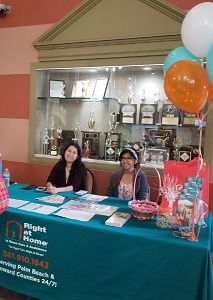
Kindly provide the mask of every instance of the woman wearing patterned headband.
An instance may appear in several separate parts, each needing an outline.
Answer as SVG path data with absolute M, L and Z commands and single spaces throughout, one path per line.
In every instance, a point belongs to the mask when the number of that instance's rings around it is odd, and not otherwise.
M 107 195 L 109 196 L 122 198 L 130 200 L 131 199 L 143 200 L 147 198 L 149 189 L 147 178 L 143 171 L 139 171 L 140 166 L 139 159 L 137 153 L 134 149 L 130 148 L 125 148 L 121 153 L 119 157 L 121 168 L 112 175 L 109 182 L 107 190 Z M 134 189 L 134 181 L 135 183 L 135 192 Z M 136 178 L 136 183 L 135 181 Z

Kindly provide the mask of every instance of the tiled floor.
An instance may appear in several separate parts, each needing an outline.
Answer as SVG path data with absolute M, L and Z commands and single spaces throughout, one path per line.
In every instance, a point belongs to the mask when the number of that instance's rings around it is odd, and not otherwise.
M 39 300 L 34 298 L 33 298 L 25 295 L 14 292 L 7 289 L 1 288 L 0 286 L 0 300 Z

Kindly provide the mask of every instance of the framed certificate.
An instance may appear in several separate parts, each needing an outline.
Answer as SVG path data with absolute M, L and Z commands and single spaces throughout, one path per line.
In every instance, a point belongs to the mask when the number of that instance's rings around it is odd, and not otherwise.
M 157 104 L 141 104 L 140 107 L 140 124 L 155 124 L 157 119 Z
M 89 80 L 75 80 L 77 81 L 73 81 L 72 88 L 71 97 L 76 98 L 85 98 L 87 97 L 87 93 L 89 84 Z
M 93 93 L 92 98 L 97 99 L 103 99 L 105 95 L 106 90 L 108 82 L 108 78 L 101 78 L 96 80 Z
M 153 147 L 153 146 L 158 148 L 161 147 L 170 147 L 172 144 L 174 138 L 175 132 L 176 131 L 171 129 L 167 129 L 161 128 L 163 129 L 150 128 L 146 128 L 145 131 L 146 132 L 145 137 L 145 141 L 147 144 L 148 145 Z
M 193 147 L 189 146 L 181 146 L 179 149 L 179 155 L 178 160 L 181 161 L 187 162 L 191 161 L 192 157 L 192 155 Z
M 82 131 L 82 149 L 83 157 L 90 158 L 98 159 L 99 157 L 99 148 L 100 132 L 94 132 L 86 131 Z
M 121 123 L 124 124 L 135 124 L 136 122 L 137 105 L 138 104 L 122 104 L 120 108 L 121 118 Z
M 65 98 L 65 82 L 62 80 L 49 80 L 49 97 L 52 98 Z
M 175 105 L 169 104 L 165 104 L 163 105 L 162 116 L 162 122 L 161 120 L 162 125 L 178 125 L 179 123 L 179 109 L 174 106 Z
M 197 118 L 197 114 L 195 113 L 190 113 L 182 111 L 181 110 L 181 115 L 180 113 L 181 117 L 182 125 L 187 126 L 193 126 L 193 127 L 195 126 L 195 122 Z

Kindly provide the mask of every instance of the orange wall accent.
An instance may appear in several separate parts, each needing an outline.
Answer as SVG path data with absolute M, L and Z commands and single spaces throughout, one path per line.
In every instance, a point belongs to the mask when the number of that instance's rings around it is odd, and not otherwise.
M 41 186 L 45 185 L 46 179 L 50 171 L 52 166 L 51 165 L 43 164 L 24 163 L 20 162 L 15 162 L 7 161 L 3 160 L 3 169 L 8 168 L 10 171 L 11 177 L 11 181 L 17 182 L 19 183 L 34 184 L 40 186 Z
M 175 5 L 181 9 L 184 10 L 188 10 L 192 8 L 194 6 L 200 3 L 207 2 L 204 0 L 169 0 L 166 2 L 168 2 Z
M 29 119 L 29 102 L 30 80 L 30 74 L 24 74 L 22 75 L 0 75 L 0 89 L 1 101 L 0 108 L 1 106 L 0 113 L 0 118 L 10 118 Z

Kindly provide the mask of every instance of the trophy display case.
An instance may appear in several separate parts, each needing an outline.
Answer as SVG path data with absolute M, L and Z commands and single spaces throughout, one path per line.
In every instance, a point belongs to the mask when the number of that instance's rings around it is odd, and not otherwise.
M 84 67 L 61 69 L 36 69 L 36 94 L 33 105 L 35 109 L 34 120 L 34 133 L 33 153 L 34 157 L 42 158 L 59 157 L 63 144 L 67 141 L 73 141 L 78 142 L 82 150 L 82 155 L 85 160 L 88 158 L 96 160 L 116 161 L 120 152 L 127 145 L 135 146 L 140 158 L 145 146 L 156 150 L 146 152 L 155 154 L 157 148 L 163 155 L 163 160 L 167 157 L 165 149 L 173 149 L 173 139 L 178 135 L 184 134 L 183 140 L 191 140 L 192 133 L 181 132 L 184 126 L 194 122 L 194 115 L 184 114 L 182 127 L 176 133 L 175 129 L 179 127 L 180 111 L 167 100 L 163 91 L 163 70 L 162 65 L 149 65 L 153 70 L 157 71 L 155 75 L 145 72 L 140 64 L 121 66 Z M 152 81 L 151 87 L 147 86 L 147 81 Z M 196 146 L 196 138 L 190 142 Z M 158 156 L 160 161 L 162 156 L 160 152 Z

